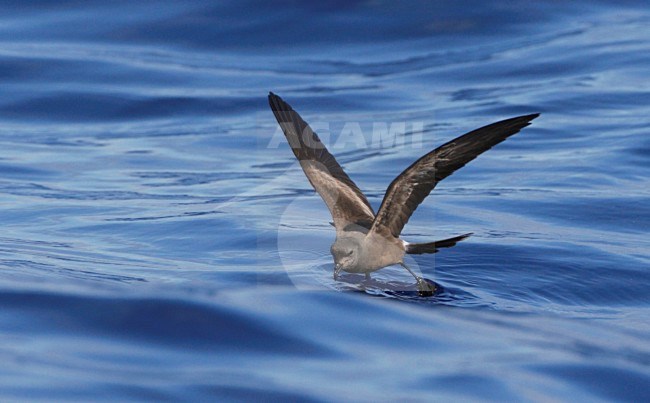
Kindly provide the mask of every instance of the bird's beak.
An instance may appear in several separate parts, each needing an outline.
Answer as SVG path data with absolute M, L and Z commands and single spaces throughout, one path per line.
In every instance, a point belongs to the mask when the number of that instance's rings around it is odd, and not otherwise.
M 334 275 L 333 273 L 334 280 L 337 280 L 338 277 L 341 270 L 342 270 L 342 266 L 340 264 L 336 264 L 334 270 Z

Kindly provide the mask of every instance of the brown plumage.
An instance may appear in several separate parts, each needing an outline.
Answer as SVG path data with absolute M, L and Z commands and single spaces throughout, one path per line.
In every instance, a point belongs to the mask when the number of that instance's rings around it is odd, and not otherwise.
M 278 96 L 270 92 L 269 104 L 307 178 L 325 202 L 332 215 L 337 234 L 337 238 L 331 249 L 335 262 L 335 278 L 341 270 L 349 272 L 366 274 L 392 264 L 401 264 L 417 279 L 419 291 L 432 294 L 433 288 L 403 264 L 404 253 L 417 254 L 437 252 L 439 248 L 450 247 L 472 234 L 467 234 L 439 241 L 419 244 L 410 244 L 399 239 L 402 230 L 417 207 L 441 181 L 482 153 L 528 126 L 540 114 L 531 114 L 500 121 L 469 132 L 437 148 L 419 159 L 392 181 L 388 188 L 376 216 L 366 197 L 350 178 L 300 115 Z
M 388 231 L 393 236 L 398 237 L 410 217 L 417 207 L 429 194 L 439 182 L 478 156 L 530 124 L 530 122 L 540 114 L 531 114 L 497 122 L 472 131 L 453 140 L 437 148 L 419 159 L 405 170 L 389 185 L 371 230 L 379 232 Z

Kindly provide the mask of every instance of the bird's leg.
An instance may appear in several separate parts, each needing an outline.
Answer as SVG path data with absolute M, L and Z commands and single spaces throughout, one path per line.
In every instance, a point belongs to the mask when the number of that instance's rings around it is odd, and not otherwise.
M 421 296 L 432 296 L 435 291 L 435 287 L 430 284 L 422 278 L 418 276 L 407 266 L 402 262 L 399 263 L 403 267 L 416 279 L 418 290 Z
M 365 279 L 366 281 L 370 281 L 371 279 L 370 275 L 367 271 L 365 274 Z
M 339 264 L 335 265 L 333 276 L 333 278 L 336 282 L 338 280 L 339 274 L 342 269 L 342 268 Z

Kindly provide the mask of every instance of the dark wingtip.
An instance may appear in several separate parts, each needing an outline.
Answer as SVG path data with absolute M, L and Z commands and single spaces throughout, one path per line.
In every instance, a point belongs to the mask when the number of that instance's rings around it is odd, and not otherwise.
M 540 116 L 540 113 L 532 113 L 534 114 L 524 115 L 514 119 L 516 119 L 523 123 L 523 124 L 520 129 L 522 129 L 527 126 L 531 125 L 533 120 Z
M 534 114 L 523 115 L 513 119 L 519 120 L 521 121 L 522 120 L 524 121 L 529 125 L 531 121 L 535 119 L 540 116 L 540 113 L 532 113 Z
M 282 98 L 272 92 L 269 92 L 268 99 L 270 107 L 275 111 L 291 111 L 292 109 Z
M 275 102 L 281 101 L 281 98 L 272 92 L 269 92 L 268 97 L 269 102 L 271 105 L 274 101 Z
M 523 115 L 508 119 L 503 120 L 487 126 L 485 128 L 493 126 L 504 125 L 502 124 L 510 125 L 511 130 L 507 130 L 503 131 L 504 136 L 499 142 L 504 140 L 508 137 L 519 132 L 522 128 L 529 126 L 533 120 L 540 116 L 540 113 L 532 113 L 534 114 Z M 476 131 L 483 129 L 484 128 L 478 129 Z

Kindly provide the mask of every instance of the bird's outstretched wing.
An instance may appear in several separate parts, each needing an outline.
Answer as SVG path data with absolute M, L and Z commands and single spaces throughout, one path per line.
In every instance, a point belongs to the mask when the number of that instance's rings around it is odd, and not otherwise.
M 372 226 L 371 231 L 388 236 L 398 237 L 410 217 L 417 207 L 429 194 L 439 182 L 484 152 L 530 124 L 539 114 L 531 114 L 501 121 L 488 125 L 465 134 L 435 149 L 418 160 L 401 173 L 389 186 Z
M 361 191 L 349 177 L 313 131 L 300 115 L 278 96 L 269 92 L 269 104 L 293 151 L 309 181 L 325 202 L 331 212 L 336 230 L 342 230 L 352 224 L 366 228 L 370 228 L 374 219 L 374 212 L 367 199 Z

